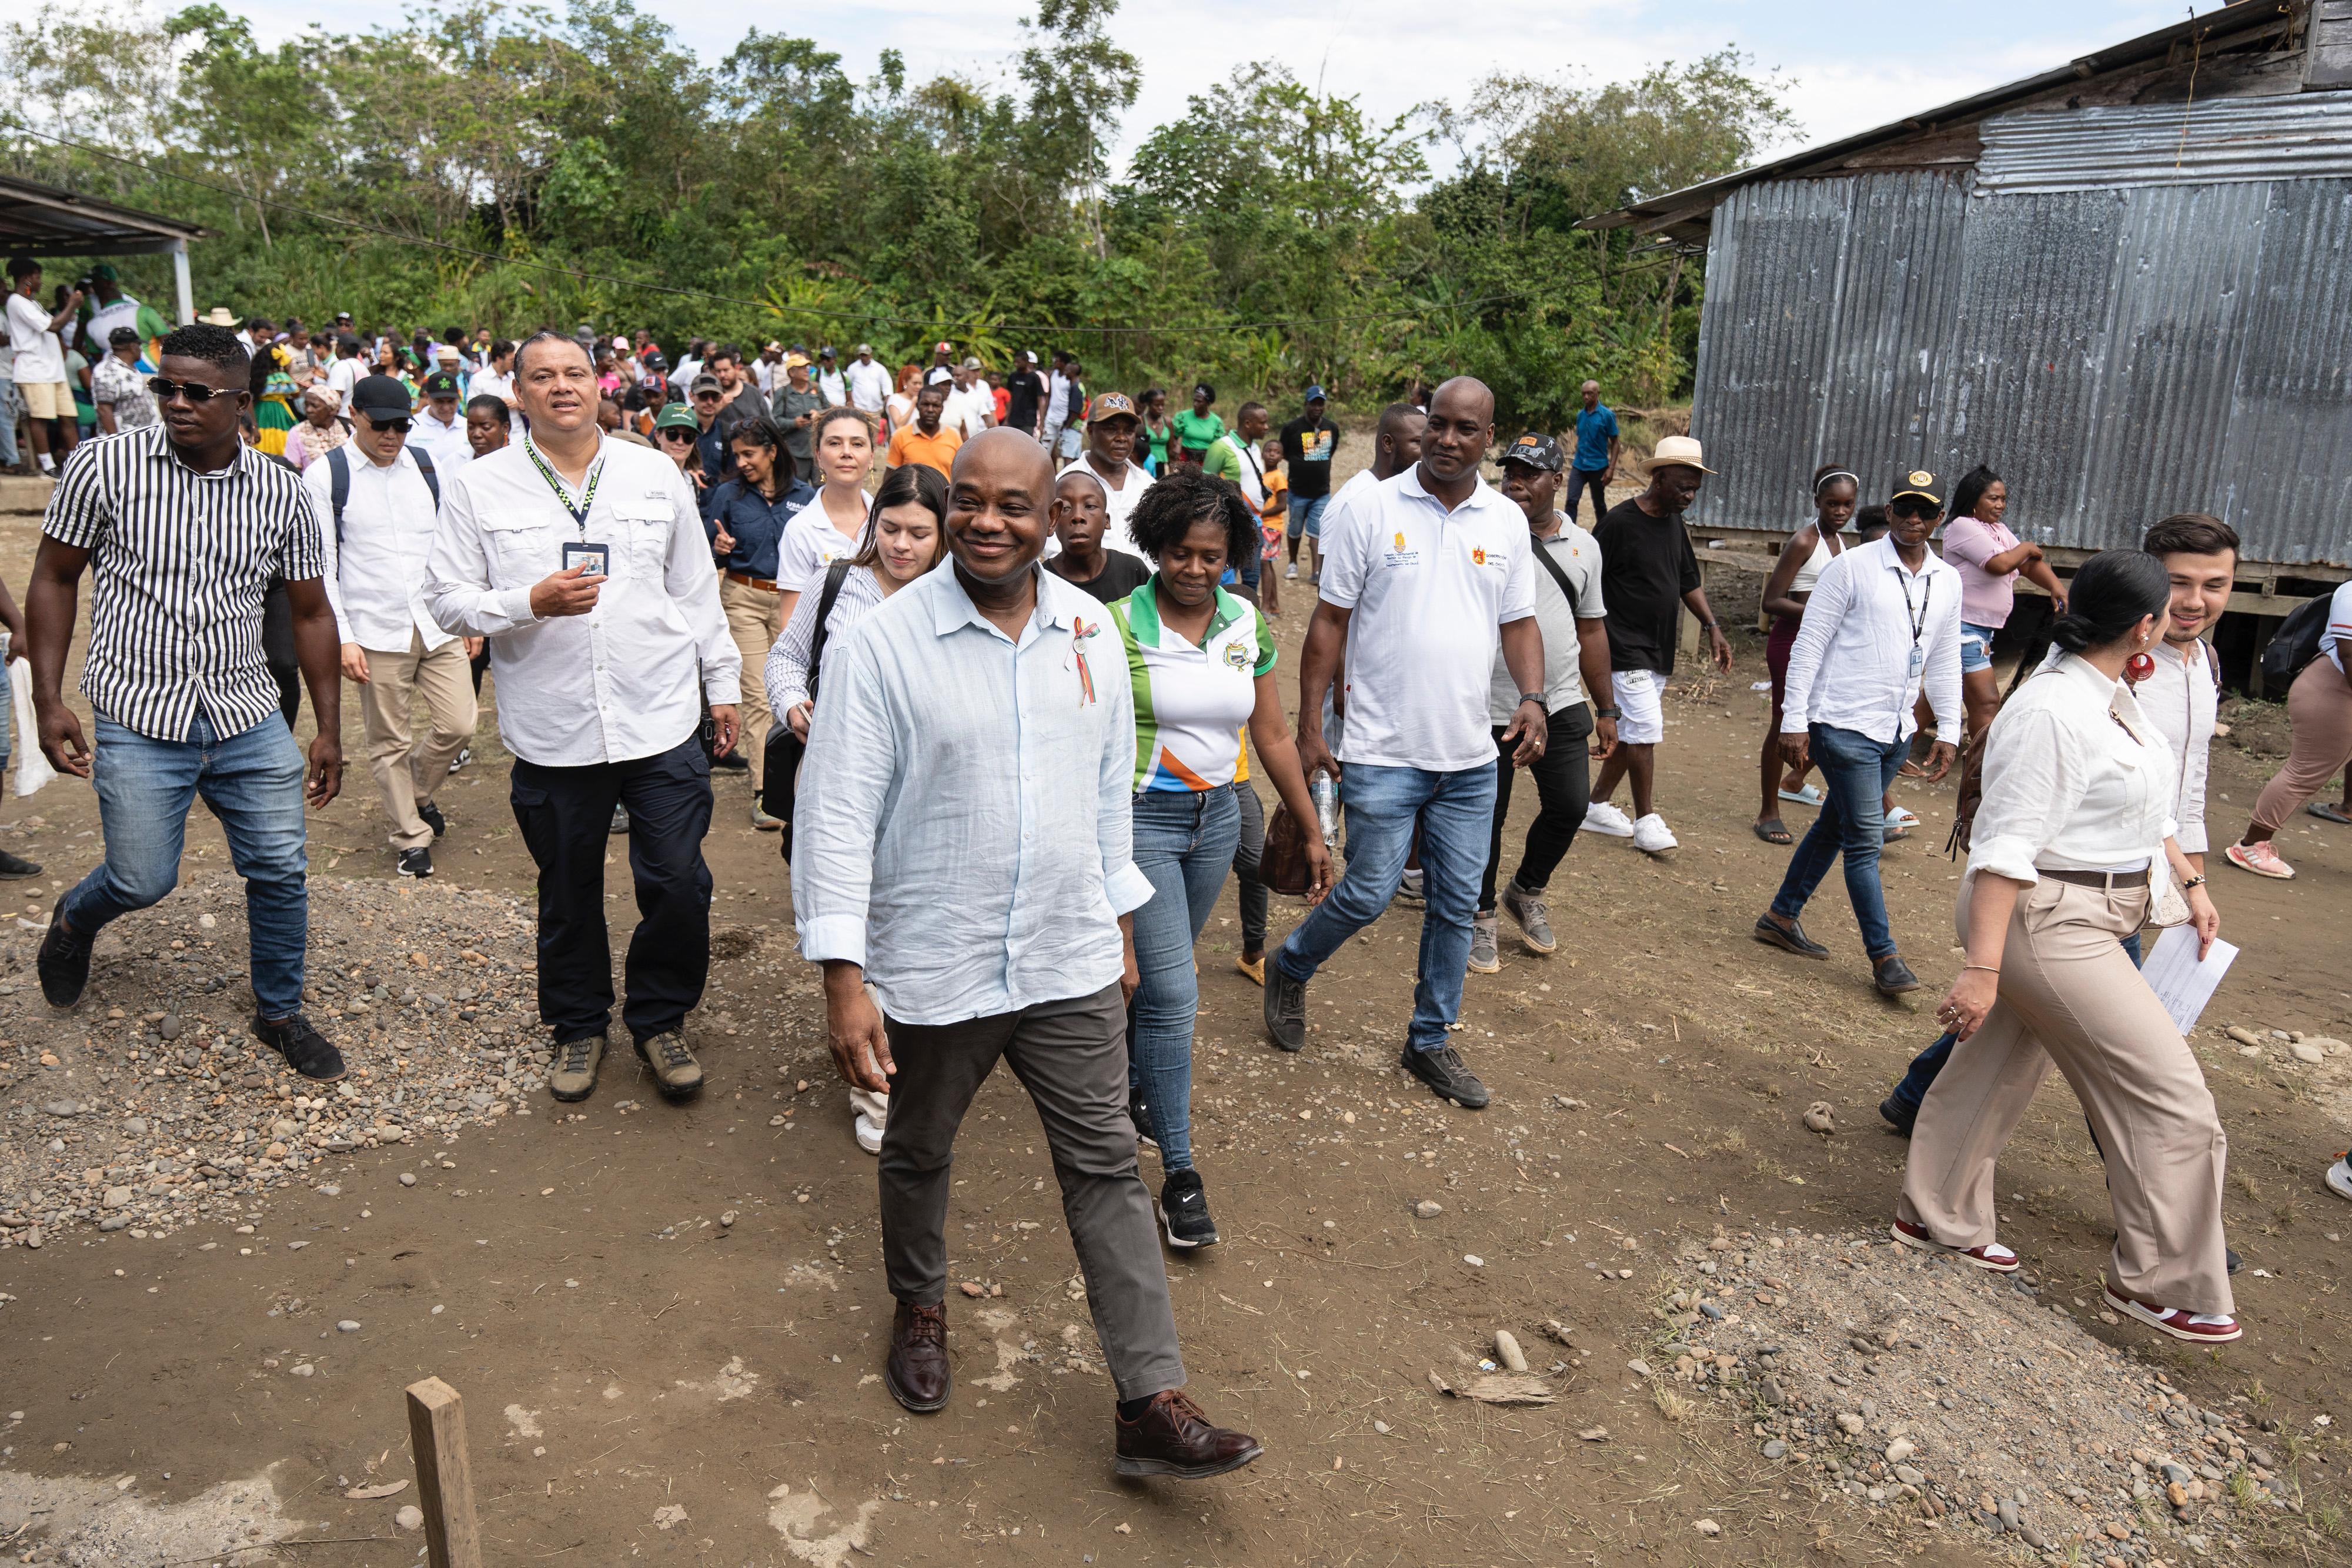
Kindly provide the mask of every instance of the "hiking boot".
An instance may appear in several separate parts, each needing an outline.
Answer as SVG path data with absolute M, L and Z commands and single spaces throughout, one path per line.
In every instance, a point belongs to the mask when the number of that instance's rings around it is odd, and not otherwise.
M 1195 1170 L 1186 1169 L 1168 1173 L 1159 1205 L 1165 1235 L 1171 1247 L 1186 1249 L 1217 1245 L 1220 1238 L 1206 1204 L 1202 1180 Z
M 652 1071 L 660 1092 L 672 1102 L 693 1098 L 703 1087 L 704 1074 L 680 1031 L 675 1029 L 635 1041 L 635 1051 Z
M 431 828 L 436 840 L 446 834 L 447 824 L 446 816 L 437 805 L 429 801 L 418 803 L 415 809 L 419 819 Z
M 948 1403 L 951 1387 L 951 1372 L 945 1346 L 946 1328 L 943 1304 L 920 1305 L 900 1301 L 896 1308 L 891 1331 L 891 1341 L 884 1369 L 884 1380 L 890 1394 L 906 1410 L 924 1414 L 938 1412 Z
M 1439 1096 L 1469 1109 L 1483 1109 L 1490 1103 L 1490 1094 L 1484 1083 L 1467 1069 L 1456 1051 L 1449 1045 L 1435 1051 L 1422 1051 L 1408 1046 L 1403 1052 L 1400 1064 Z
M 53 909 L 51 922 L 37 953 L 37 968 L 44 995 L 51 1007 L 70 1008 L 80 998 L 87 986 L 94 939 L 69 930 L 61 913 L 64 898 L 61 894 Z
M 555 1059 L 548 1077 L 548 1087 L 552 1097 L 561 1103 L 576 1103 L 587 1100 L 595 1090 L 601 1062 L 607 1047 L 606 1035 L 600 1033 L 562 1042 L 556 1047 Z
M 396 870 L 399 876 L 422 880 L 434 875 L 434 867 L 429 848 L 419 847 L 413 849 L 401 851 L 398 855 Z
M 37 876 L 42 873 L 42 866 L 4 851 L 0 851 L 0 880 L 17 880 Z
M 1115 1470 L 1126 1477 L 1167 1476 L 1181 1479 L 1206 1479 L 1244 1467 L 1263 1455 L 1263 1446 L 1247 1433 L 1214 1427 L 1187 1395 L 1172 1388 L 1152 1396 L 1145 1411 L 1133 1422 L 1115 1414 Z
M 1269 1040 L 1283 1051 L 1293 1052 L 1301 1051 L 1306 1042 L 1305 983 L 1289 978 L 1276 960 L 1268 964 L 1263 1007 L 1264 1024 Z
M 1490 912 L 1474 914 L 1472 924 L 1472 940 L 1467 961 L 1468 969 L 1474 974 L 1496 974 L 1501 967 L 1498 955 L 1498 925 L 1496 914 Z
M 1549 955 L 1557 949 L 1557 939 L 1549 923 L 1548 909 L 1542 892 L 1526 890 L 1514 880 L 1506 886 L 1500 900 L 1502 912 L 1510 915 L 1521 929 L 1523 945 L 1537 955 Z
M 345 1062 L 337 1049 L 314 1029 L 305 1016 L 299 1012 L 277 1021 L 266 1021 L 257 1014 L 251 1024 L 253 1035 L 278 1052 L 301 1077 L 316 1082 L 333 1082 L 345 1077 Z

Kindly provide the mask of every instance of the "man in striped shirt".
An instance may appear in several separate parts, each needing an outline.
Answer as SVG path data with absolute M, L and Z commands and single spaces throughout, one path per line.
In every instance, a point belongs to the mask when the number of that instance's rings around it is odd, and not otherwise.
M 44 993 L 53 1007 L 72 1007 L 87 987 L 93 940 L 108 922 L 161 901 L 175 884 L 189 807 L 200 794 L 220 821 L 247 889 L 255 1033 L 306 1078 L 327 1082 L 344 1076 L 342 1058 L 299 1012 L 308 932 L 304 801 L 323 809 L 341 789 L 340 678 L 334 615 L 323 586 L 320 539 L 296 473 L 242 445 L 238 420 L 250 402 L 247 352 L 229 329 L 196 323 L 163 339 L 160 375 L 152 382 L 163 423 L 86 444 L 68 461 L 47 510 L 26 603 L 40 747 L 56 768 L 96 783 L 106 860 L 58 900 L 36 962 Z M 263 598 L 273 576 L 285 579 L 298 650 L 320 728 L 305 761 L 279 712 L 279 693 L 262 653 Z M 96 717 L 96 753 L 59 693 L 76 615 L 78 582 L 92 568 L 91 631 L 80 685 Z

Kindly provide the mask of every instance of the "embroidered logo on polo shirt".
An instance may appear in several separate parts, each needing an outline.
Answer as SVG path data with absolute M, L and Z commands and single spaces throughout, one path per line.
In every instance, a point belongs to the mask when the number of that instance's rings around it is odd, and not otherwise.
M 1472 552 L 1472 559 L 1475 565 L 1483 566 L 1486 563 L 1486 553 L 1483 547 L 1474 547 Z
M 1224 664 L 1236 671 L 1248 668 L 1251 659 L 1250 651 L 1238 642 L 1229 642 L 1223 649 L 1221 656 Z

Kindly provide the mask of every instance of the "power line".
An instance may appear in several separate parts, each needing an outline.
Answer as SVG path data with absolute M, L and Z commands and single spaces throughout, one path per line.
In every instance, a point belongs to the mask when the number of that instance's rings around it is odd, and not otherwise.
M 625 277 L 499 254 L 450 242 L 405 234 L 366 222 L 263 197 L 155 166 L 113 152 L 41 131 L 12 120 L 0 122 L 10 129 L 134 169 L 153 177 L 174 181 L 244 203 L 297 214 L 315 222 L 467 257 L 625 288 L 754 308 L 782 316 L 803 315 L 834 320 L 932 329 L 943 324 L 935 318 L 907 318 L 788 305 Z M 1517 294 L 1500 294 L 1449 304 L 1434 304 L 1421 309 L 1193 327 L 1121 327 L 1093 325 L 994 323 L 985 326 L 992 332 L 1145 337 L 1198 336 L 1398 321 L 1416 315 L 1465 311 L 1525 298 Z

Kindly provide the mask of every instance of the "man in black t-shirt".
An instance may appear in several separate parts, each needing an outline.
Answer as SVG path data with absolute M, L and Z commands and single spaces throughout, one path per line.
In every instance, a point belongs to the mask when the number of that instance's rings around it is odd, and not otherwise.
M 1297 580 L 1298 553 L 1302 538 L 1318 541 L 1309 549 L 1319 555 L 1319 526 L 1331 495 L 1330 471 L 1339 440 L 1339 427 L 1328 417 L 1325 390 L 1318 384 L 1306 388 L 1304 413 L 1282 426 L 1280 439 L 1289 476 L 1289 504 L 1286 531 L 1288 563 L 1286 580 Z
M 1006 427 L 1018 430 L 1035 437 L 1040 434 L 1047 390 L 1045 379 L 1038 373 L 1034 354 L 1024 350 L 1017 357 L 1013 373 L 1005 378 L 1004 385 L 1008 394 L 1007 413 L 1003 423 Z
M 1650 484 L 1640 495 L 1609 510 L 1593 531 L 1600 549 L 1619 744 L 1595 780 L 1583 826 L 1590 831 L 1633 839 L 1638 850 L 1659 855 L 1678 846 L 1653 803 L 1655 750 L 1663 733 L 1662 694 L 1674 667 L 1681 611 L 1686 607 L 1698 621 L 1718 669 L 1730 671 L 1732 652 L 1707 603 L 1694 550 L 1682 519 L 1707 474 L 1699 441 L 1681 435 L 1660 440 L 1650 462 Z M 1632 780 L 1633 818 L 1608 802 L 1621 778 Z

